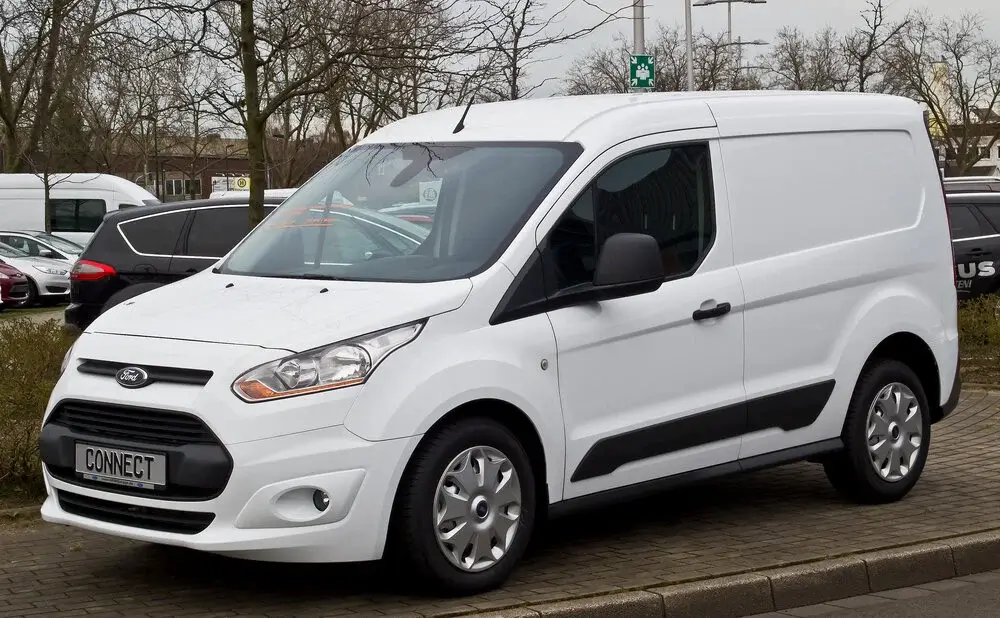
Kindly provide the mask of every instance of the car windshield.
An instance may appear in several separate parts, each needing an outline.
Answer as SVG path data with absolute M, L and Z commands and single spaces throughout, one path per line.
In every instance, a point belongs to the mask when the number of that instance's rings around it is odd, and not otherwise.
M 25 258 L 30 256 L 26 253 L 2 243 L 0 243 L 0 257 L 15 258 Z
M 77 244 L 54 235 L 42 232 L 35 232 L 30 234 L 35 238 L 49 245 L 62 252 L 74 254 L 79 254 L 83 252 L 84 248 Z
M 579 145 L 567 143 L 509 143 L 449 144 L 366 144 L 349 149 L 293 194 L 242 241 L 220 267 L 220 272 L 253 276 L 370 281 L 427 282 L 468 277 L 493 263 L 543 198 L 581 152 Z M 391 207 L 417 204 L 427 207 L 418 215 Z

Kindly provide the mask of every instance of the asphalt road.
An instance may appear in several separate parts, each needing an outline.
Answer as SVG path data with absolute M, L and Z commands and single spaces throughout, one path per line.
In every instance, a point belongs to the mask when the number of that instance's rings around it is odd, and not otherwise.
M 937 582 L 915 587 L 887 591 L 880 593 L 847 599 L 765 615 L 759 617 L 816 616 L 827 618 L 994 618 L 1000 615 L 1000 570 L 970 576 Z

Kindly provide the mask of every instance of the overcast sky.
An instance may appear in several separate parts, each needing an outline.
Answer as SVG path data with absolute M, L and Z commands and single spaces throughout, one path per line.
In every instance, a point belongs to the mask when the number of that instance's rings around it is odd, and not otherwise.
M 782 26 L 793 25 L 810 34 L 828 25 L 844 32 L 861 21 L 860 13 L 868 6 L 865 0 L 768 0 L 764 5 L 733 4 L 733 24 L 734 38 L 771 40 L 773 33 Z M 1000 40 L 1000 0 L 887 0 L 887 18 L 896 19 L 912 9 L 928 9 L 937 14 L 957 17 L 965 12 L 977 12 L 984 17 L 988 36 Z M 596 44 L 607 44 L 618 31 L 631 38 L 632 26 L 630 21 L 604 27 L 585 39 L 567 43 L 556 50 L 547 50 L 546 57 L 550 59 L 534 68 L 533 80 L 560 75 L 573 60 Z M 684 26 L 684 0 L 646 0 L 646 40 L 653 40 L 658 24 Z M 725 32 L 728 13 L 724 4 L 693 8 L 694 31 L 703 29 L 714 32 Z M 598 13 L 583 2 L 577 1 L 559 26 L 566 31 L 573 31 L 593 22 Z M 631 0 L 590 0 L 595 5 L 611 8 L 633 5 Z M 539 95 L 550 94 L 562 86 L 551 81 Z M 565 0 L 547 0 L 550 10 L 564 5 Z M 631 7 L 625 13 L 631 17 Z

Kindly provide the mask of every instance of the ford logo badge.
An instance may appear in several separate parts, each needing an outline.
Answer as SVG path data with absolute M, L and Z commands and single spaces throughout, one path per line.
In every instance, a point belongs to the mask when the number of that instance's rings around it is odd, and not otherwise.
M 118 370 L 114 376 L 119 385 L 126 388 L 140 388 L 147 385 L 149 381 L 148 373 L 144 370 L 138 367 L 125 367 Z

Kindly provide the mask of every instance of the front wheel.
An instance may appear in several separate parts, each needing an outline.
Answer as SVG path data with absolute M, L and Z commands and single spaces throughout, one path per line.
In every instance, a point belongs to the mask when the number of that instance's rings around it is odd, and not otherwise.
M 487 418 L 473 418 L 460 421 L 444 428 L 418 449 L 402 481 L 394 525 L 393 552 L 404 573 L 414 576 L 438 594 L 463 595 L 475 594 L 496 588 L 505 582 L 524 553 L 533 530 L 536 508 L 535 479 L 528 455 L 516 437 L 503 425 Z
M 896 360 L 880 360 L 868 367 L 859 379 L 849 407 L 842 435 L 846 449 L 825 462 L 825 471 L 833 486 L 841 493 L 856 501 L 869 504 L 890 502 L 902 499 L 918 481 L 925 464 L 930 443 L 930 407 L 920 380 L 908 366 Z

